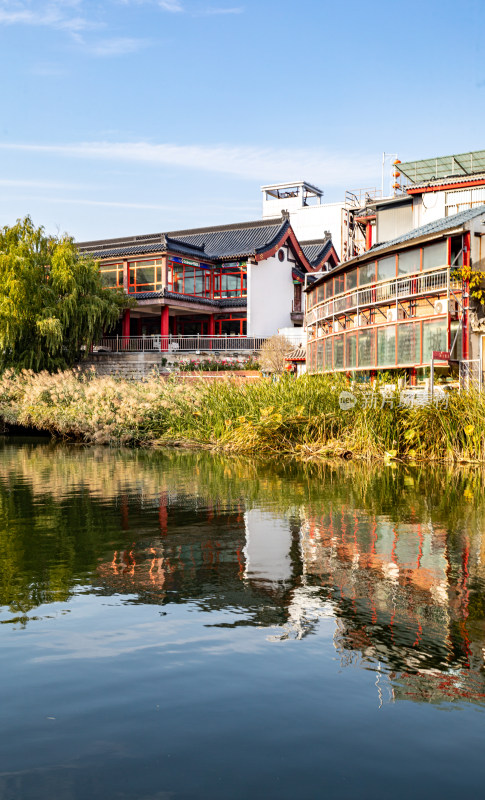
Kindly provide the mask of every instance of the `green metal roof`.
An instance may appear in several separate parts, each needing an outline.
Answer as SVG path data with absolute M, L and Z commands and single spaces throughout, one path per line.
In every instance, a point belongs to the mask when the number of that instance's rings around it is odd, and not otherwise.
M 485 172 L 485 150 L 471 152 L 415 161 L 405 162 L 396 165 L 397 169 L 413 183 L 419 183 L 435 179 L 447 177 L 456 177 Z

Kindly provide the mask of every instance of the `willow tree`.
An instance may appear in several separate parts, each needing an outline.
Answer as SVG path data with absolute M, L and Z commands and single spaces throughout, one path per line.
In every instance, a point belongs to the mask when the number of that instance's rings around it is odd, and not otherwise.
M 54 370 L 71 366 L 87 352 L 103 331 L 112 329 L 118 320 L 121 309 L 127 306 L 129 299 L 120 291 L 109 291 L 103 288 L 96 262 L 79 254 L 72 238 L 66 235 L 59 237 L 47 236 L 43 227 L 36 228 L 29 216 L 10 227 L 0 228 L 0 370 L 6 367 Z

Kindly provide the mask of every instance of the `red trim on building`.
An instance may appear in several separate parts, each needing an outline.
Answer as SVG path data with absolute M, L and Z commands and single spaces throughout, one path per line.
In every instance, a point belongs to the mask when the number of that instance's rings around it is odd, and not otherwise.
M 485 185 L 485 178 L 475 180 L 459 182 L 447 184 L 442 184 L 426 187 L 417 188 L 407 187 L 406 190 L 407 194 L 411 195 L 434 192 L 458 189 Z
M 274 255 L 284 244 L 288 242 L 294 255 L 298 257 L 305 268 L 310 273 L 314 271 L 310 264 L 307 260 L 295 235 L 291 227 L 290 226 L 286 232 L 277 243 L 270 248 L 259 253 L 255 257 L 256 262 L 264 260 Z

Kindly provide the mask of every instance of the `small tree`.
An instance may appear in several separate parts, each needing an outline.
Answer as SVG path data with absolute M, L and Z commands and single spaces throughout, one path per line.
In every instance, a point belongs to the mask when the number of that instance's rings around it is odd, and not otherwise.
M 292 346 L 285 337 L 280 335 L 274 335 L 263 343 L 259 359 L 260 367 L 263 372 L 274 373 L 282 373 L 285 369 L 287 363 L 285 358 Z
M 59 237 L 47 236 L 43 227 L 35 228 L 29 216 L 12 226 L 0 229 L 0 370 L 6 367 L 54 370 L 71 366 L 81 357 L 83 349 L 88 353 L 92 344 L 102 333 L 104 329 L 111 329 L 117 322 L 121 309 L 131 304 L 121 290 L 111 291 L 103 288 L 98 267 L 94 260 L 80 255 L 72 238 L 66 235 Z

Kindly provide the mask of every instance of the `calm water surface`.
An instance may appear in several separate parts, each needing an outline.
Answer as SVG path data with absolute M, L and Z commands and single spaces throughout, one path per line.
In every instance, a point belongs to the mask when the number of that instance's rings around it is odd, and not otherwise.
M 268 465 L 201 454 L 120 452 L 8 440 L 0 445 L 0 775 L 0 800 L 227 798 L 482 798 L 485 775 L 485 483 L 480 471 L 442 468 Z

